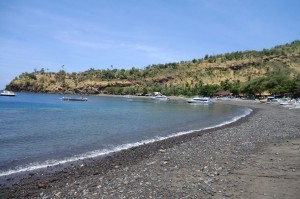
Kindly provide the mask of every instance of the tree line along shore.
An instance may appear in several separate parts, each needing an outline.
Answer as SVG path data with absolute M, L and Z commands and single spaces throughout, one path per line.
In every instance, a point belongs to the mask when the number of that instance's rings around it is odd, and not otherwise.
M 155 92 L 160 92 L 165 95 L 174 96 L 182 95 L 187 96 L 199 95 L 208 96 L 213 96 L 219 91 L 226 91 L 235 96 L 243 96 L 254 97 L 252 96 L 274 95 L 294 97 L 300 97 L 300 41 L 297 40 L 290 43 L 259 51 L 240 51 L 216 55 L 206 55 L 202 58 L 193 60 L 162 64 L 155 64 L 147 66 L 142 69 L 135 67 L 128 69 L 117 69 L 112 66 L 107 67 L 107 69 L 96 69 L 92 67 L 84 72 L 66 72 L 65 68 L 69 69 L 72 66 L 62 66 L 61 70 L 57 72 L 50 72 L 49 68 L 34 69 L 34 72 L 24 72 L 10 82 L 6 87 L 7 90 L 42 93 L 82 94 L 146 95 Z

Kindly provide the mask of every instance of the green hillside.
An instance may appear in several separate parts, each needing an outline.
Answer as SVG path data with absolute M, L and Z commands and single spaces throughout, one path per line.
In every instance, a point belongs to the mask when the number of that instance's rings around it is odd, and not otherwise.
M 300 96 L 300 41 L 296 40 L 288 44 L 276 46 L 270 49 L 265 49 L 261 51 L 240 51 L 212 56 L 207 55 L 203 58 L 171 63 L 149 65 L 143 69 L 133 68 L 128 70 L 120 69 L 122 70 L 114 69 L 100 70 L 92 68 L 86 71 L 78 73 L 67 73 L 63 70 L 56 73 L 51 72 L 47 72 L 43 69 L 34 71 L 30 73 L 26 72 L 20 75 L 7 85 L 6 89 L 17 91 L 44 93 L 92 94 L 136 94 L 143 95 L 157 91 L 167 95 L 183 95 L 188 96 L 200 94 L 210 96 L 220 90 L 227 90 L 236 95 L 240 94 L 249 95 L 268 93 L 283 95 L 287 93 L 294 96 Z

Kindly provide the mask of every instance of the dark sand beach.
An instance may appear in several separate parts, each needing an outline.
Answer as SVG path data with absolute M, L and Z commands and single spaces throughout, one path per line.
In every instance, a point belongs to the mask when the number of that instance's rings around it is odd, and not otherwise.
M 0 198 L 145 198 L 296 198 L 300 197 L 300 110 L 289 110 L 277 105 L 256 103 L 251 101 L 218 101 L 217 103 L 231 104 L 249 107 L 254 110 L 251 115 L 225 126 L 181 136 L 133 148 L 116 153 L 109 156 L 86 160 L 54 168 L 38 171 L 33 171 L 21 176 L 9 176 L 1 180 Z

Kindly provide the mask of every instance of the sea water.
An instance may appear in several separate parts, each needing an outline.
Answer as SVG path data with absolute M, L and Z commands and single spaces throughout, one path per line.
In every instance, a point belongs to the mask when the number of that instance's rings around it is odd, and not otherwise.
M 234 121 L 249 114 L 252 110 L 242 107 L 216 104 L 208 105 L 192 105 L 185 102 L 163 101 L 159 102 L 154 100 L 148 99 L 116 97 L 88 96 L 88 101 L 84 102 L 76 101 L 67 101 L 59 100 L 63 95 L 49 94 L 38 94 L 18 93 L 16 97 L 0 97 L 0 177 L 24 171 L 28 171 L 91 157 L 103 155 L 142 144 L 148 143 L 199 130 L 220 126 Z

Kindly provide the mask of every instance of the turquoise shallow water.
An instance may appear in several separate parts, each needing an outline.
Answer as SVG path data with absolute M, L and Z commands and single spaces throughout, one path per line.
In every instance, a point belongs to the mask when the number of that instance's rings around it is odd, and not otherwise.
M 250 113 L 250 110 L 242 107 L 215 104 L 211 105 L 193 105 L 183 102 L 157 102 L 150 99 L 131 99 L 120 97 L 110 97 L 88 96 L 89 100 L 86 102 L 77 102 L 63 101 L 59 99 L 63 95 L 35 94 L 18 93 L 17 97 L 0 97 L 0 176 L 2 176 L 23 171 L 36 169 L 89 157 L 101 155 L 120 150 L 141 144 L 155 141 L 182 134 L 189 133 L 193 131 L 225 124 L 233 121 Z

